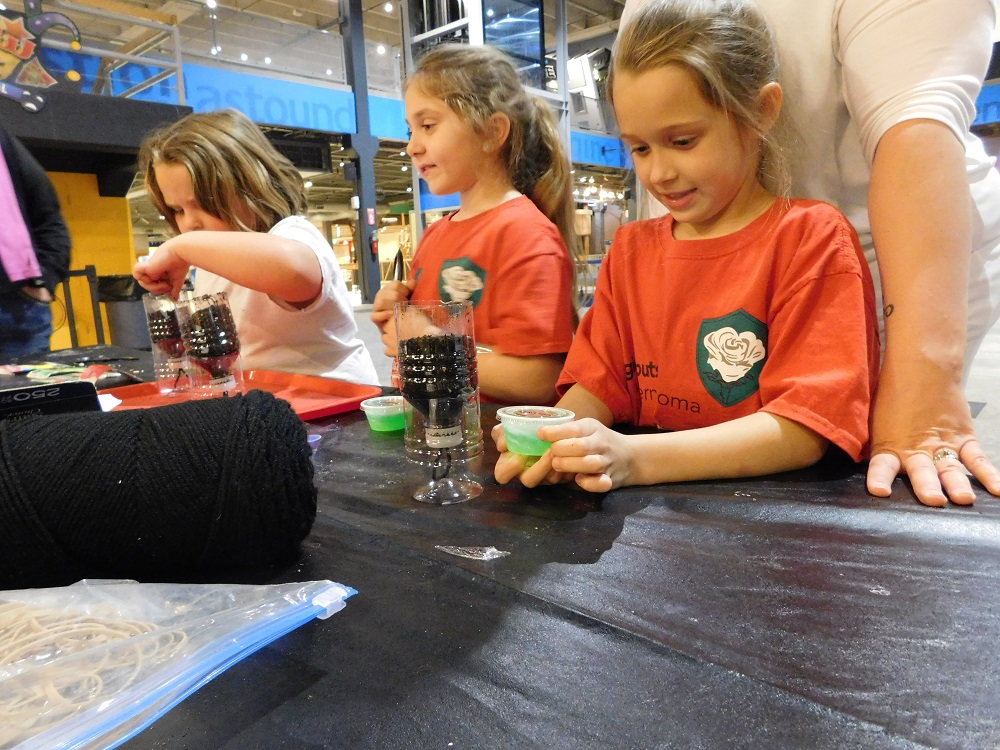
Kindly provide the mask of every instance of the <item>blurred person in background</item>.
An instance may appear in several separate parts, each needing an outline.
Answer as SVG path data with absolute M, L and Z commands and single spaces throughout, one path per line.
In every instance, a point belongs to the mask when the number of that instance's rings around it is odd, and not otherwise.
M 20 142 L 0 126 L 0 262 L 0 360 L 46 352 L 50 349 L 52 326 L 51 304 L 55 287 L 67 276 L 70 260 L 71 239 L 62 214 L 57 194 L 44 169 Z

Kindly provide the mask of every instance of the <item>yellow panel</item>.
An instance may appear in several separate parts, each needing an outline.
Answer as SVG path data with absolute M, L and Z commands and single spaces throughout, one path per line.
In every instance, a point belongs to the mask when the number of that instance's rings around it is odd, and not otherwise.
M 103 197 L 99 195 L 96 174 L 50 173 L 49 176 L 58 194 L 72 240 L 71 269 L 81 269 L 87 265 L 95 265 L 98 275 L 129 274 L 136 260 L 133 241 L 133 233 L 128 202 L 125 197 Z M 80 346 L 97 344 L 97 339 L 88 286 L 84 278 L 73 278 L 71 292 Z M 71 343 L 63 295 L 61 286 L 57 291 L 57 300 L 53 306 L 53 323 L 55 330 L 51 342 L 52 349 L 69 348 Z M 105 340 L 110 342 L 105 311 L 104 316 Z

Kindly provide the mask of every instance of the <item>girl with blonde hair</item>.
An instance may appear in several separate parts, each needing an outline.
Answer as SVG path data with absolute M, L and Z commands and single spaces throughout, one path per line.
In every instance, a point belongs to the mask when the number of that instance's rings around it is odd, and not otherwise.
M 546 102 L 527 94 L 509 57 L 488 46 L 440 45 L 425 53 L 405 87 L 406 118 L 411 134 L 407 149 L 419 174 L 434 195 L 459 194 L 459 209 L 428 227 L 417 250 L 407 282 L 396 282 L 383 288 L 375 298 L 371 319 L 380 327 L 388 356 L 396 355 L 393 304 L 406 298 L 416 302 L 471 300 L 474 306 L 475 338 L 481 348 L 478 360 L 480 390 L 489 399 L 507 402 L 548 403 L 554 400 L 556 381 L 572 339 L 576 319 L 573 214 L 574 207 L 569 161 L 559 137 L 555 119 Z
M 177 297 L 191 267 L 195 266 L 195 294 L 227 293 L 238 331 L 244 367 L 333 377 L 357 383 L 377 383 L 377 375 L 369 354 L 359 337 L 346 286 L 330 244 L 304 216 L 306 201 L 302 177 L 253 122 L 236 110 L 192 114 L 146 138 L 140 150 L 140 166 L 150 198 L 178 235 L 159 246 L 148 260 L 137 263 L 132 273 L 142 286 L 152 292 Z
M 501 483 L 520 475 L 523 484 L 573 481 L 589 491 L 602 492 L 619 486 L 768 474 L 805 467 L 819 460 L 831 445 L 858 461 L 869 451 L 869 410 L 878 369 L 879 347 L 873 284 L 857 236 L 846 218 L 830 204 L 779 197 L 785 178 L 776 134 L 782 103 L 776 54 L 768 26 L 749 0 L 652 0 L 618 33 L 608 86 L 624 142 L 642 185 L 671 212 L 663 218 L 629 223 L 620 228 L 598 278 L 594 305 L 581 324 L 558 383 L 559 405 L 574 412 L 578 420 L 537 432 L 553 446 L 530 468 L 523 457 L 504 452 L 494 471 Z M 621 434 L 610 427 L 622 423 L 660 430 L 653 434 Z M 500 450 L 507 448 L 501 428 L 493 432 Z

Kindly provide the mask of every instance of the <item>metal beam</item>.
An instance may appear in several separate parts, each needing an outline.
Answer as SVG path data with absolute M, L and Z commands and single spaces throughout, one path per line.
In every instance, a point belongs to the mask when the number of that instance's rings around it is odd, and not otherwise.
M 382 285 L 377 247 L 377 226 L 374 161 L 379 147 L 378 139 L 371 134 L 366 55 L 363 22 L 363 10 L 361 0 L 341 0 L 341 35 L 343 39 L 348 83 L 352 88 L 354 96 L 357 132 L 349 136 L 350 147 L 354 154 L 356 192 L 358 217 L 355 223 L 355 258 L 359 268 L 362 296 L 364 303 L 371 303 Z

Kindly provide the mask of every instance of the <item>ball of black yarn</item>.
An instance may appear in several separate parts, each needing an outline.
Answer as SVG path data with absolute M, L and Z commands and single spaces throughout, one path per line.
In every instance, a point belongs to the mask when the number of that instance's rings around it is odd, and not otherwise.
M 155 408 L 106 413 L 94 412 L 42 416 L 0 424 L 0 589 L 64 585 L 83 578 L 167 578 L 276 563 L 292 559 L 315 519 L 316 498 L 311 457 L 305 427 L 286 402 L 258 390 L 242 396 L 193 401 Z

